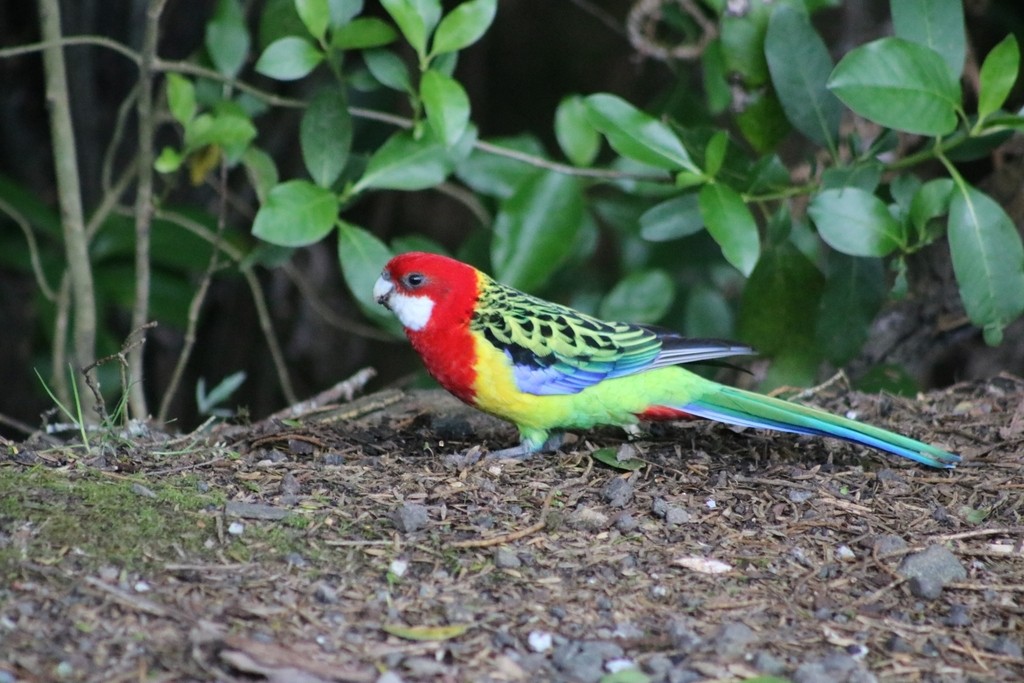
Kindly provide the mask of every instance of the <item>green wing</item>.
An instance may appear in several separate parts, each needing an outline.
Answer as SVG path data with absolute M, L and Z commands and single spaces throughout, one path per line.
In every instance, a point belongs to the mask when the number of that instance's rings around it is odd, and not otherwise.
M 537 395 L 574 394 L 600 381 L 670 365 L 710 360 L 729 356 L 753 353 L 751 347 L 713 339 L 687 339 L 676 333 L 655 327 L 619 322 L 606 322 L 564 306 L 545 301 L 491 280 L 482 290 L 476 311 L 470 323 L 472 329 L 509 357 L 518 388 L 523 392 Z

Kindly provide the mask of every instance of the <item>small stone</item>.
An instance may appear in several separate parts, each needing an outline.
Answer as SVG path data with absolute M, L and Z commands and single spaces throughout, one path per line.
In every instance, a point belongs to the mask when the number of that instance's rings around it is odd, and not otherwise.
M 615 477 L 606 484 L 602 491 L 602 498 L 609 506 L 617 508 L 625 507 L 633 498 L 634 490 L 633 484 L 627 479 L 620 477 Z
M 713 636 L 712 644 L 716 653 L 723 658 L 734 659 L 746 654 L 750 644 L 757 639 L 754 631 L 745 624 L 738 622 L 730 622 L 722 625 Z
M 259 503 L 252 503 L 240 501 L 228 501 L 225 505 L 225 515 L 231 517 L 237 517 L 247 519 L 254 519 L 275 521 L 280 520 L 288 516 L 289 511 L 280 507 Z
M 293 495 L 299 493 L 301 486 L 298 480 L 292 472 L 285 472 L 279 483 L 279 492 L 286 495 Z
M 944 546 L 933 545 L 920 552 L 909 555 L 901 562 L 898 571 L 910 579 L 909 586 L 912 594 L 917 597 L 932 600 L 939 597 L 944 586 L 950 582 L 965 579 L 967 572 L 956 556 Z
M 427 525 L 429 517 L 427 508 L 423 505 L 415 503 L 405 502 L 402 506 L 392 513 L 391 517 L 397 529 L 409 533 L 415 532 Z
M 615 524 L 616 529 L 622 533 L 627 533 L 635 530 L 640 525 L 631 514 L 623 512 L 616 517 Z
M 531 650 L 539 653 L 548 651 L 552 648 L 553 640 L 552 634 L 542 631 L 531 631 L 528 636 L 528 644 Z
M 196 490 L 200 493 L 206 493 L 210 491 L 210 486 L 208 482 L 204 480 L 198 480 L 196 483 Z
M 1024 656 L 1021 645 L 1017 642 L 1004 635 L 991 639 L 983 645 L 984 649 L 995 654 L 1004 655 L 1019 660 Z
M 584 505 L 580 505 L 570 513 L 565 523 L 571 528 L 587 531 L 597 531 L 605 529 L 609 524 L 609 520 L 608 516 L 597 510 L 588 507 Z
M 395 672 L 390 670 L 386 670 L 376 679 L 376 683 L 404 683 L 404 681 L 400 675 Z
M 243 523 L 235 521 L 235 522 L 230 523 L 227 529 L 228 534 L 236 536 L 241 536 L 244 532 L 245 527 Z
M 303 567 L 307 565 L 307 559 L 298 552 L 293 551 L 285 554 L 285 561 L 290 565 L 297 567 Z
M 12 457 L 15 463 L 23 465 L 34 465 L 38 463 L 43 459 L 33 450 L 18 450 Z
M 555 648 L 552 654 L 552 663 L 561 671 L 571 673 L 573 680 L 577 680 L 583 683 L 597 683 L 605 674 L 604 664 L 605 660 L 618 659 L 622 658 L 624 653 L 621 647 L 614 643 L 601 641 L 570 641 Z
M 682 654 L 686 654 L 697 648 L 701 644 L 702 639 L 695 631 L 691 629 L 689 623 L 683 620 L 674 619 L 667 624 L 667 632 L 673 649 L 679 650 Z
M 944 621 L 945 625 L 953 627 L 964 627 L 972 625 L 972 621 L 969 615 L 967 607 L 961 604 L 954 603 L 950 605 L 950 610 Z
M 494 562 L 496 567 L 504 569 L 515 569 L 521 567 L 522 563 L 515 551 L 506 547 L 500 547 L 495 551 L 494 558 Z
M 893 553 L 907 548 L 907 543 L 902 537 L 891 534 L 877 536 L 872 543 L 873 552 L 879 555 L 883 555 Z
M 651 506 L 651 512 L 657 517 L 664 518 L 669 507 L 667 502 L 664 498 L 658 497 L 653 499 Z
M 898 635 L 892 634 L 886 642 L 886 648 L 893 653 L 913 653 L 914 650 L 911 644 L 905 639 Z
M 778 676 L 785 672 L 786 666 L 782 660 L 767 652 L 760 651 L 755 653 L 751 663 L 756 670 L 770 676 Z
M 449 667 L 445 664 L 436 660 L 432 657 L 424 656 L 410 656 L 402 659 L 402 667 L 412 676 L 416 678 L 433 679 L 444 676 L 448 671 Z
M 277 449 L 271 449 L 264 454 L 262 459 L 274 464 L 277 464 L 286 461 L 288 458 L 286 454 Z
M 331 452 L 323 455 L 322 460 L 322 465 L 329 467 L 339 467 L 344 465 L 346 461 L 345 456 L 339 453 Z
M 813 491 L 791 488 L 787 492 L 787 496 L 790 501 L 794 503 L 802 503 L 812 498 L 814 495 Z
M 131 491 L 134 493 L 143 497 L 154 499 L 157 498 L 157 494 L 147 487 L 141 484 L 137 483 L 133 483 L 131 486 Z
M 316 587 L 314 593 L 314 597 L 319 601 L 326 604 L 333 604 L 338 602 L 338 593 L 336 588 L 325 582 L 319 582 Z
M 688 511 L 680 507 L 670 505 L 667 509 L 665 515 L 665 522 L 670 525 L 679 525 L 689 523 L 692 521 L 692 517 Z
M 290 452 L 296 455 L 311 455 L 314 451 L 314 446 L 307 441 L 299 439 L 289 439 L 287 443 Z

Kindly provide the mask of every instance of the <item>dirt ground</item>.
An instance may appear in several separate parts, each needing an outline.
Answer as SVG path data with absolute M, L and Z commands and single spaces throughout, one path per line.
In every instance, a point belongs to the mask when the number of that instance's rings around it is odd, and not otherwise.
M 110 435 L 90 448 L 32 442 L 3 445 L 0 478 L 0 681 L 171 681 L 188 680 L 353 681 L 577 681 L 615 683 L 753 680 L 828 681 L 1024 681 L 1024 380 L 1003 376 L 909 400 L 826 389 L 807 401 L 962 452 L 965 463 L 948 473 L 836 441 L 694 423 L 663 426 L 633 443 L 613 429 L 586 433 L 559 453 L 527 460 L 467 462 L 460 452 L 513 445 L 514 430 L 436 393 L 383 391 L 316 417 L 220 429 L 212 436 Z M 592 457 L 597 448 L 611 460 L 615 467 Z

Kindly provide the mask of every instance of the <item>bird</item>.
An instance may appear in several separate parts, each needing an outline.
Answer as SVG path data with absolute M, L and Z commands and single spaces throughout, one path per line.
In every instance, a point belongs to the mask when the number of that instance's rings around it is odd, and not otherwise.
M 566 430 L 585 430 L 602 424 L 635 430 L 641 422 L 703 418 L 738 426 L 833 437 L 901 456 L 934 468 L 952 468 L 960 461 L 959 455 L 902 435 L 811 407 L 718 383 L 683 367 L 691 363 L 723 362 L 719 359 L 756 353 L 750 346 L 718 339 L 693 339 L 657 326 L 604 320 L 504 285 L 471 265 L 443 255 L 409 251 L 390 258 L 373 287 L 374 300 L 394 313 L 430 375 L 445 389 L 466 404 L 515 424 L 521 439 L 517 446 L 493 452 L 488 457 L 522 458 L 559 448 Z

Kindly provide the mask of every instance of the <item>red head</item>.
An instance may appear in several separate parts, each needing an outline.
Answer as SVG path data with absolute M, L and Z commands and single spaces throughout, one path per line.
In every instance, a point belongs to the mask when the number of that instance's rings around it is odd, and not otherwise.
M 476 305 L 479 286 L 479 272 L 471 266 L 444 256 L 419 252 L 410 252 L 392 258 L 385 266 L 373 289 L 375 300 L 393 312 L 402 324 L 410 341 L 423 359 L 428 371 L 447 389 L 463 400 L 472 403 L 475 353 L 469 322 Z

